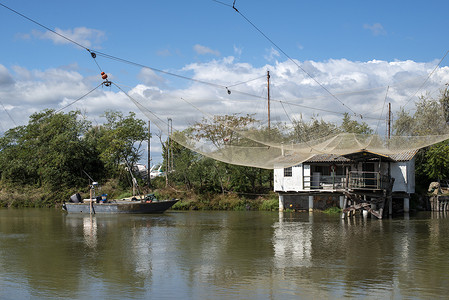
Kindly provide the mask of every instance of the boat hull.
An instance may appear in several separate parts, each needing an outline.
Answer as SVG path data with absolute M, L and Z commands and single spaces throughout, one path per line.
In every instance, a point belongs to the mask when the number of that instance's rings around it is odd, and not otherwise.
M 117 213 L 161 213 L 165 211 L 174 205 L 179 200 L 175 199 L 175 200 L 160 201 L 148 203 L 137 201 L 118 201 L 110 203 L 93 203 L 92 208 L 92 213 L 98 214 Z M 82 203 L 65 203 L 62 208 L 69 213 L 91 213 L 91 207 L 90 202 L 86 202 Z

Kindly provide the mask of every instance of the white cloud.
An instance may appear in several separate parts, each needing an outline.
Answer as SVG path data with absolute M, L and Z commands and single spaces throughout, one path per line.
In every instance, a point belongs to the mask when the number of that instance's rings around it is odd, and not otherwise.
M 8 86 L 14 83 L 14 80 L 9 72 L 6 68 L 6 67 L 0 64 L 0 87 L 3 87 Z
M 97 48 L 99 48 L 101 43 L 106 39 L 104 31 L 83 27 L 75 27 L 77 28 L 64 30 L 56 27 L 54 31 L 59 34 L 56 34 L 49 31 L 43 32 L 35 30 L 32 31 L 31 35 L 38 38 L 43 39 L 48 39 L 52 41 L 56 44 L 65 44 L 72 43 L 69 39 L 84 46 L 88 48 L 95 46 Z M 66 37 L 67 39 L 63 38 L 62 36 Z
M 264 57 L 267 61 L 272 62 L 277 58 L 280 57 L 280 52 L 273 48 L 270 48 L 268 51 L 268 55 L 267 53 Z
M 165 80 L 164 78 L 160 76 L 152 70 L 151 69 L 145 68 L 146 69 L 142 69 L 138 75 L 138 79 L 144 83 L 145 84 L 150 86 L 154 85 L 158 85 L 165 84 Z
M 274 64 L 256 67 L 248 63 L 237 63 L 234 57 L 230 56 L 219 60 L 190 64 L 173 73 L 184 74 L 188 72 L 196 80 L 213 83 L 215 85 L 207 85 L 196 82 L 189 82 L 185 87 L 169 88 L 162 77 L 147 69 L 141 70 L 139 76 L 141 83 L 129 88 L 129 94 L 145 108 L 143 114 L 125 94 L 113 87 L 99 89 L 69 107 L 65 111 L 76 109 L 86 112 L 88 117 L 98 123 L 104 121 L 100 116 L 107 109 L 118 110 L 126 114 L 130 111 L 135 111 L 141 119 L 151 118 L 153 131 L 166 130 L 166 119 L 172 117 L 174 128 L 181 129 L 210 115 L 216 114 L 249 113 L 261 120 L 267 120 L 267 92 L 266 71 L 270 70 L 271 119 L 286 122 L 301 115 L 306 121 L 314 114 L 328 121 L 340 121 L 342 112 L 355 112 L 364 116 L 363 120 L 375 127 L 378 119 L 386 116 L 381 114 L 384 103 L 387 86 L 390 86 L 387 101 L 392 103 L 393 112 L 407 103 L 407 109 L 412 109 L 418 96 L 427 92 L 437 97 L 439 91 L 449 80 L 449 67 L 439 68 L 416 95 L 412 98 L 438 62 L 419 63 L 412 61 L 396 61 L 390 62 L 377 60 L 360 62 L 338 59 L 319 62 L 312 61 L 296 62 L 315 78 L 313 80 L 290 61 L 278 62 Z M 76 71 L 64 69 L 30 70 L 17 66 L 11 69 L 0 65 L 0 82 L 6 82 L 7 86 L 0 84 L 0 100 L 18 125 L 26 124 L 31 113 L 47 108 L 60 109 L 84 95 L 98 83 L 98 78 L 85 77 Z M 0 109 L 0 128 L 5 130 L 15 126 L 1 106 Z M 230 87 L 231 94 L 228 94 L 225 87 Z
M 156 54 L 159 56 L 163 57 L 167 57 L 172 55 L 173 54 L 169 51 L 171 50 L 165 49 L 160 49 L 162 50 L 158 50 Z
M 237 56 L 241 56 L 242 54 L 243 49 L 242 47 L 238 47 L 235 45 L 233 46 L 234 52 Z
M 379 23 L 375 23 L 371 25 L 369 24 L 364 24 L 363 27 L 365 29 L 370 30 L 373 35 L 376 36 L 382 35 L 386 35 L 386 32 L 383 26 Z
M 213 49 L 197 44 L 193 46 L 195 52 L 200 55 L 206 55 L 210 54 L 216 56 L 220 56 L 220 52 L 216 50 L 211 50 Z

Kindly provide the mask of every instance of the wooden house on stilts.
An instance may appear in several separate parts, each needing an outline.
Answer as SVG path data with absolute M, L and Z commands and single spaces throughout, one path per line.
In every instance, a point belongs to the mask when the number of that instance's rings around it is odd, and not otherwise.
M 330 207 L 337 206 L 343 210 L 343 216 L 352 214 L 359 211 L 381 218 L 393 213 L 393 206 L 398 211 L 409 212 L 410 207 L 409 203 L 411 194 L 415 193 L 415 157 L 417 150 L 391 155 L 386 155 L 362 150 L 341 156 L 328 154 L 315 155 L 303 163 L 287 168 L 279 168 L 274 170 L 274 189 L 279 195 L 279 210 L 283 212 L 284 209 L 303 210 L 325 209 Z

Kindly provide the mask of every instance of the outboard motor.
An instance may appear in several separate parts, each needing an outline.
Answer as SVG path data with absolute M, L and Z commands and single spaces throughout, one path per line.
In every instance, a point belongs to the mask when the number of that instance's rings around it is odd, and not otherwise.
M 69 202 L 74 203 L 80 203 L 82 202 L 81 197 L 82 196 L 78 193 L 77 193 L 73 195 L 72 195 L 69 200 Z

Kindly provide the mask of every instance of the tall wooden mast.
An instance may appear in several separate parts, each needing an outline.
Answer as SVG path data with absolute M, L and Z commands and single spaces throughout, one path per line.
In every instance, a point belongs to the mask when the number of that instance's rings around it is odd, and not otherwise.
M 267 93 L 268 109 L 268 129 L 270 132 L 270 75 L 268 70 L 267 73 Z

